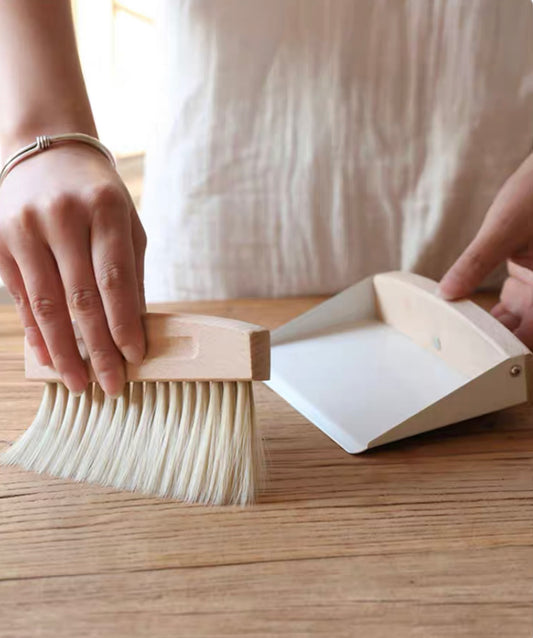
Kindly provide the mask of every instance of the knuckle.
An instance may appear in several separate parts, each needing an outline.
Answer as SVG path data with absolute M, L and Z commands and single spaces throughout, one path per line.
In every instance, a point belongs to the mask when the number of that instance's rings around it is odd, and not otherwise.
M 18 222 L 21 229 L 25 232 L 30 232 L 34 229 L 36 221 L 37 213 L 36 209 L 33 205 L 29 204 L 25 204 L 20 207 L 18 218 Z
M 92 187 L 89 193 L 88 197 L 90 205 L 95 208 L 111 208 L 119 206 L 124 203 L 124 196 L 119 187 L 115 184 L 111 182 L 105 182 Z
M 115 292 L 121 290 L 127 282 L 128 278 L 123 267 L 115 263 L 104 264 L 98 271 L 97 279 L 102 290 L 106 292 Z
M 13 301 L 15 306 L 18 310 L 22 310 L 25 306 L 25 300 L 24 296 L 20 291 L 16 290 L 9 290 L 9 293 Z
M 57 303 L 53 298 L 39 295 L 34 295 L 31 299 L 30 305 L 33 313 L 37 321 L 47 321 L 56 317 L 57 315 Z
M 65 229 L 73 224 L 73 220 L 83 209 L 83 205 L 78 195 L 71 193 L 64 192 L 53 196 L 49 201 L 47 209 L 47 215 L 52 225 L 56 230 Z
M 74 311 L 81 313 L 93 312 L 99 309 L 100 305 L 100 299 L 97 290 L 90 287 L 80 287 L 72 290 L 69 296 L 69 304 Z
M 50 201 L 49 208 L 54 214 L 62 217 L 71 214 L 72 212 L 80 207 L 80 200 L 74 193 L 62 192 L 52 197 Z
M 18 209 L 13 209 L 3 222 L 3 238 L 8 246 L 13 240 L 16 244 L 22 238 L 36 236 L 39 220 L 37 207 L 29 203 L 21 205 Z
M 15 307 L 19 310 L 23 309 L 26 304 L 26 299 L 24 294 L 22 290 L 18 286 L 13 284 L 14 283 L 4 276 L 4 281 L 6 285 L 6 288 L 14 303 Z

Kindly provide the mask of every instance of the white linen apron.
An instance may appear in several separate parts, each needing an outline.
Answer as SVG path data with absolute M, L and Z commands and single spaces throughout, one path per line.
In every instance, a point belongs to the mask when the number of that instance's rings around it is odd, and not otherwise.
M 533 5 L 527 0 L 166 0 L 160 20 L 160 55 L 157 123 L 148 156 L 141 214 L 149 239 L 146 262 L 147 297 L 149 301 L 248 296 L 278 296 L 335 292 L 372 273 L 394 269 L 410 270 L 438 279 L 472 239 L 499 187 L 531 150 L 533 143 Z M 501 280 L 501 272 L 487 281 L 489 285 Z

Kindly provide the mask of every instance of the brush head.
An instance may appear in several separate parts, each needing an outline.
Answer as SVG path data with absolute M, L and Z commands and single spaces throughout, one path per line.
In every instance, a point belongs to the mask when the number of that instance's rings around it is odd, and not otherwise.
M 232 319 L 184 313 L 147 313 L 143 316 L 147 342 L 147 351 L 143 363 L 138 366 L 126 364 L 127 381 L 186 381 L 267 380 L 270 373 L 270 334 L 268 330 L 256 325 Z M 43 381 L 60 381 L 59 374 L 51 367 L 40 365 L 26 339 L 25 342 L 25 371 L 27 379 Z M 81 356 L 87 363 L 90 381 L 96 380 L 78 325 L 72 322 Z
M 28 429 L 0 458 L 0 463 L 20 466 L 28 470 L 147 494 L 195 503 L 244 505 L 253 502 L 261 486 L 263 473 L 263 459 L 261 439 L 256 428 L 252 387 L 251 381 L 197 382 L 128 382 L 117 400 L 106 396 L 98 384 L 92 382 L 81 396 L 72 395 L 62 383 L 46 382 L 42 403 L 33 422 Z
M 239 321 L 215 317 L 186 314 L 147 313 L 144 317 L 147 341 L 147 355 L 140 366 L 126 365 L 127 383 L 122 396 L 116 399 L 105 396 L 98 383 L 90 383 L 82 398 L 69 393 L 55 370 L 39 364 L 27 342 L 25 346 L 26 378 L 47 382 L 42 403 L 31 426 L 3 455 L 0 462 L 19 465 L 29 470 L 192 502 L 219 504 L 243 504 L 252 502 L 260 486 L 263 462 L 261 441 L 256 428 L 251 380 L 268 380 L 270 369 L 270 333 L 261 327 Z M 73 323 L 80 353 L 87 363 L 90 379 L 96 381 L 78 325 Z

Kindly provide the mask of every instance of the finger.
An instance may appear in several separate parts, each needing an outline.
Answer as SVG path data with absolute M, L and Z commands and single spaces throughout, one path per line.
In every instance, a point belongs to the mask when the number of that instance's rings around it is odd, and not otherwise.
M 16 308 L 24 328 L 27 341 L 32 348 L 40 365 L 49 366 L 53 364 L 45 342 L 40 330 L 36 322 L 30 307 L 21 273 L 14 259 L 9 255 L 4 253 L 0 253 L 0 273 L 8 291 L 13 299 Z
M 144 281 L 144 265 L 147 240 L 146 234 L 138 216 L 134 209 L 131 216 L 132 222 L 132 237 L 135 255 L 137 282 L 139 292 L 140 308 L 142 313 L 146 313 L 146 305 Z
M 133 364 L 139 365 L 144 357 L 145 347 L 144 334 L 141 317 L 136 265 L 132 241 L 132 229 L 125 198 L 121 198 L 114 190 L 105 189 L 98 192 L 93 200 L 94 214 L 91 232 L 91 256 L 97 284 L 103 304 L 108 325 L 114 342 L 128 361 Z
M 493 306 L 490 311 L 490 312 L 495 318 L 499 318 L 499 316 L 503 314 L 508 312 L 505 306 L 502 302 L 499 302 Z
M 57 227 L 51 246 L 65 289 L 66 298 L 76 320 L 82 338 L 98 381 L 106 394 L 116 398 L 121 394 L 126 379 L 123 359 L 114 342 L 110 333 L 99 292 L 94 275 L 91 261 L 89 228 L 81 224 L 62 224 Z M 75 210 L 70 210 L 70 215 L 74 214 Z
M 88 382 L 88 375 L 78 349 L 57 266 L 50 251 L 39 238 L 30 233 L 24 233 L 14 245 L 13 254 L 21 273 L 32 313 L 43 337 L 55 368 L 69 389 L 76 394 L 84 391 Z
M 519 326 L 514 331 L 515 336 L 517 336 L 529 349 L 533 349 L 533 312 L 529 311 L 526 315 L 523 316 Z
M 496 237 L 491 233 L 484 233 L 480 232 L 444 276 L 441 280 L 439 286 L 439 294 L 446 299 L 456 299 L 471 294 L 487 275 L 508 256 L 507 248 L 502 242 L 498 242 Z
M 489 312 L 501 323 L 511 331 L 514 331 L 519 325 L 521 321 L 521 317 L 517 316 L 510 312 L 502 302 L 498 302 Z
M 505 281 L 500 294 L 500 301 L 505 307 L 507 311 L 519 317 L 523 317 L 529 315 L 533 310 L 533 286 L 524 283 L 518 279 L 509 276 Z
M 497 315 L 494 315 L 497 320 L 502 324 L 509 330 L 513 332 L 517 329 L 520 324 L 521 319 L 512 313 L 505 310 L 501 310 Z
M 521 318 L 511 313 L 504 313 L 498 317 L 498 321 L 504 325 L 507 329 L 513 332 L 518 328 L 521 322 Z
M 531 273 L 533 270 L 533 241 L 530 241 L 520 250 L 514 252 L 511 259 L 507 261 L 508 270 L 511 264 L 514 265 L 519 266 L 523 268 Z
M 507 262 L 507 267 L 509 275 L 520 282 L 533 288 L 533 271 L 528 267 L 519 263 L 514 259 L 508 259 Z

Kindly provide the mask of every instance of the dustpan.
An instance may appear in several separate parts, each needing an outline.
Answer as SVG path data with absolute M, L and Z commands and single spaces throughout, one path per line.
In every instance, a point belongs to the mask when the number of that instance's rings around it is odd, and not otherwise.
M 491 315 L 469 300 L 447 302 L 435 294 L 437 283 L 424 277 L 407 272 L 388 272 L 368 277 L 277 329 L 271 333 L 271 378 L 267 385 L 347 451 L 353 453 L 528 401 L 528 372 L 532 362 L 532 352 Z

